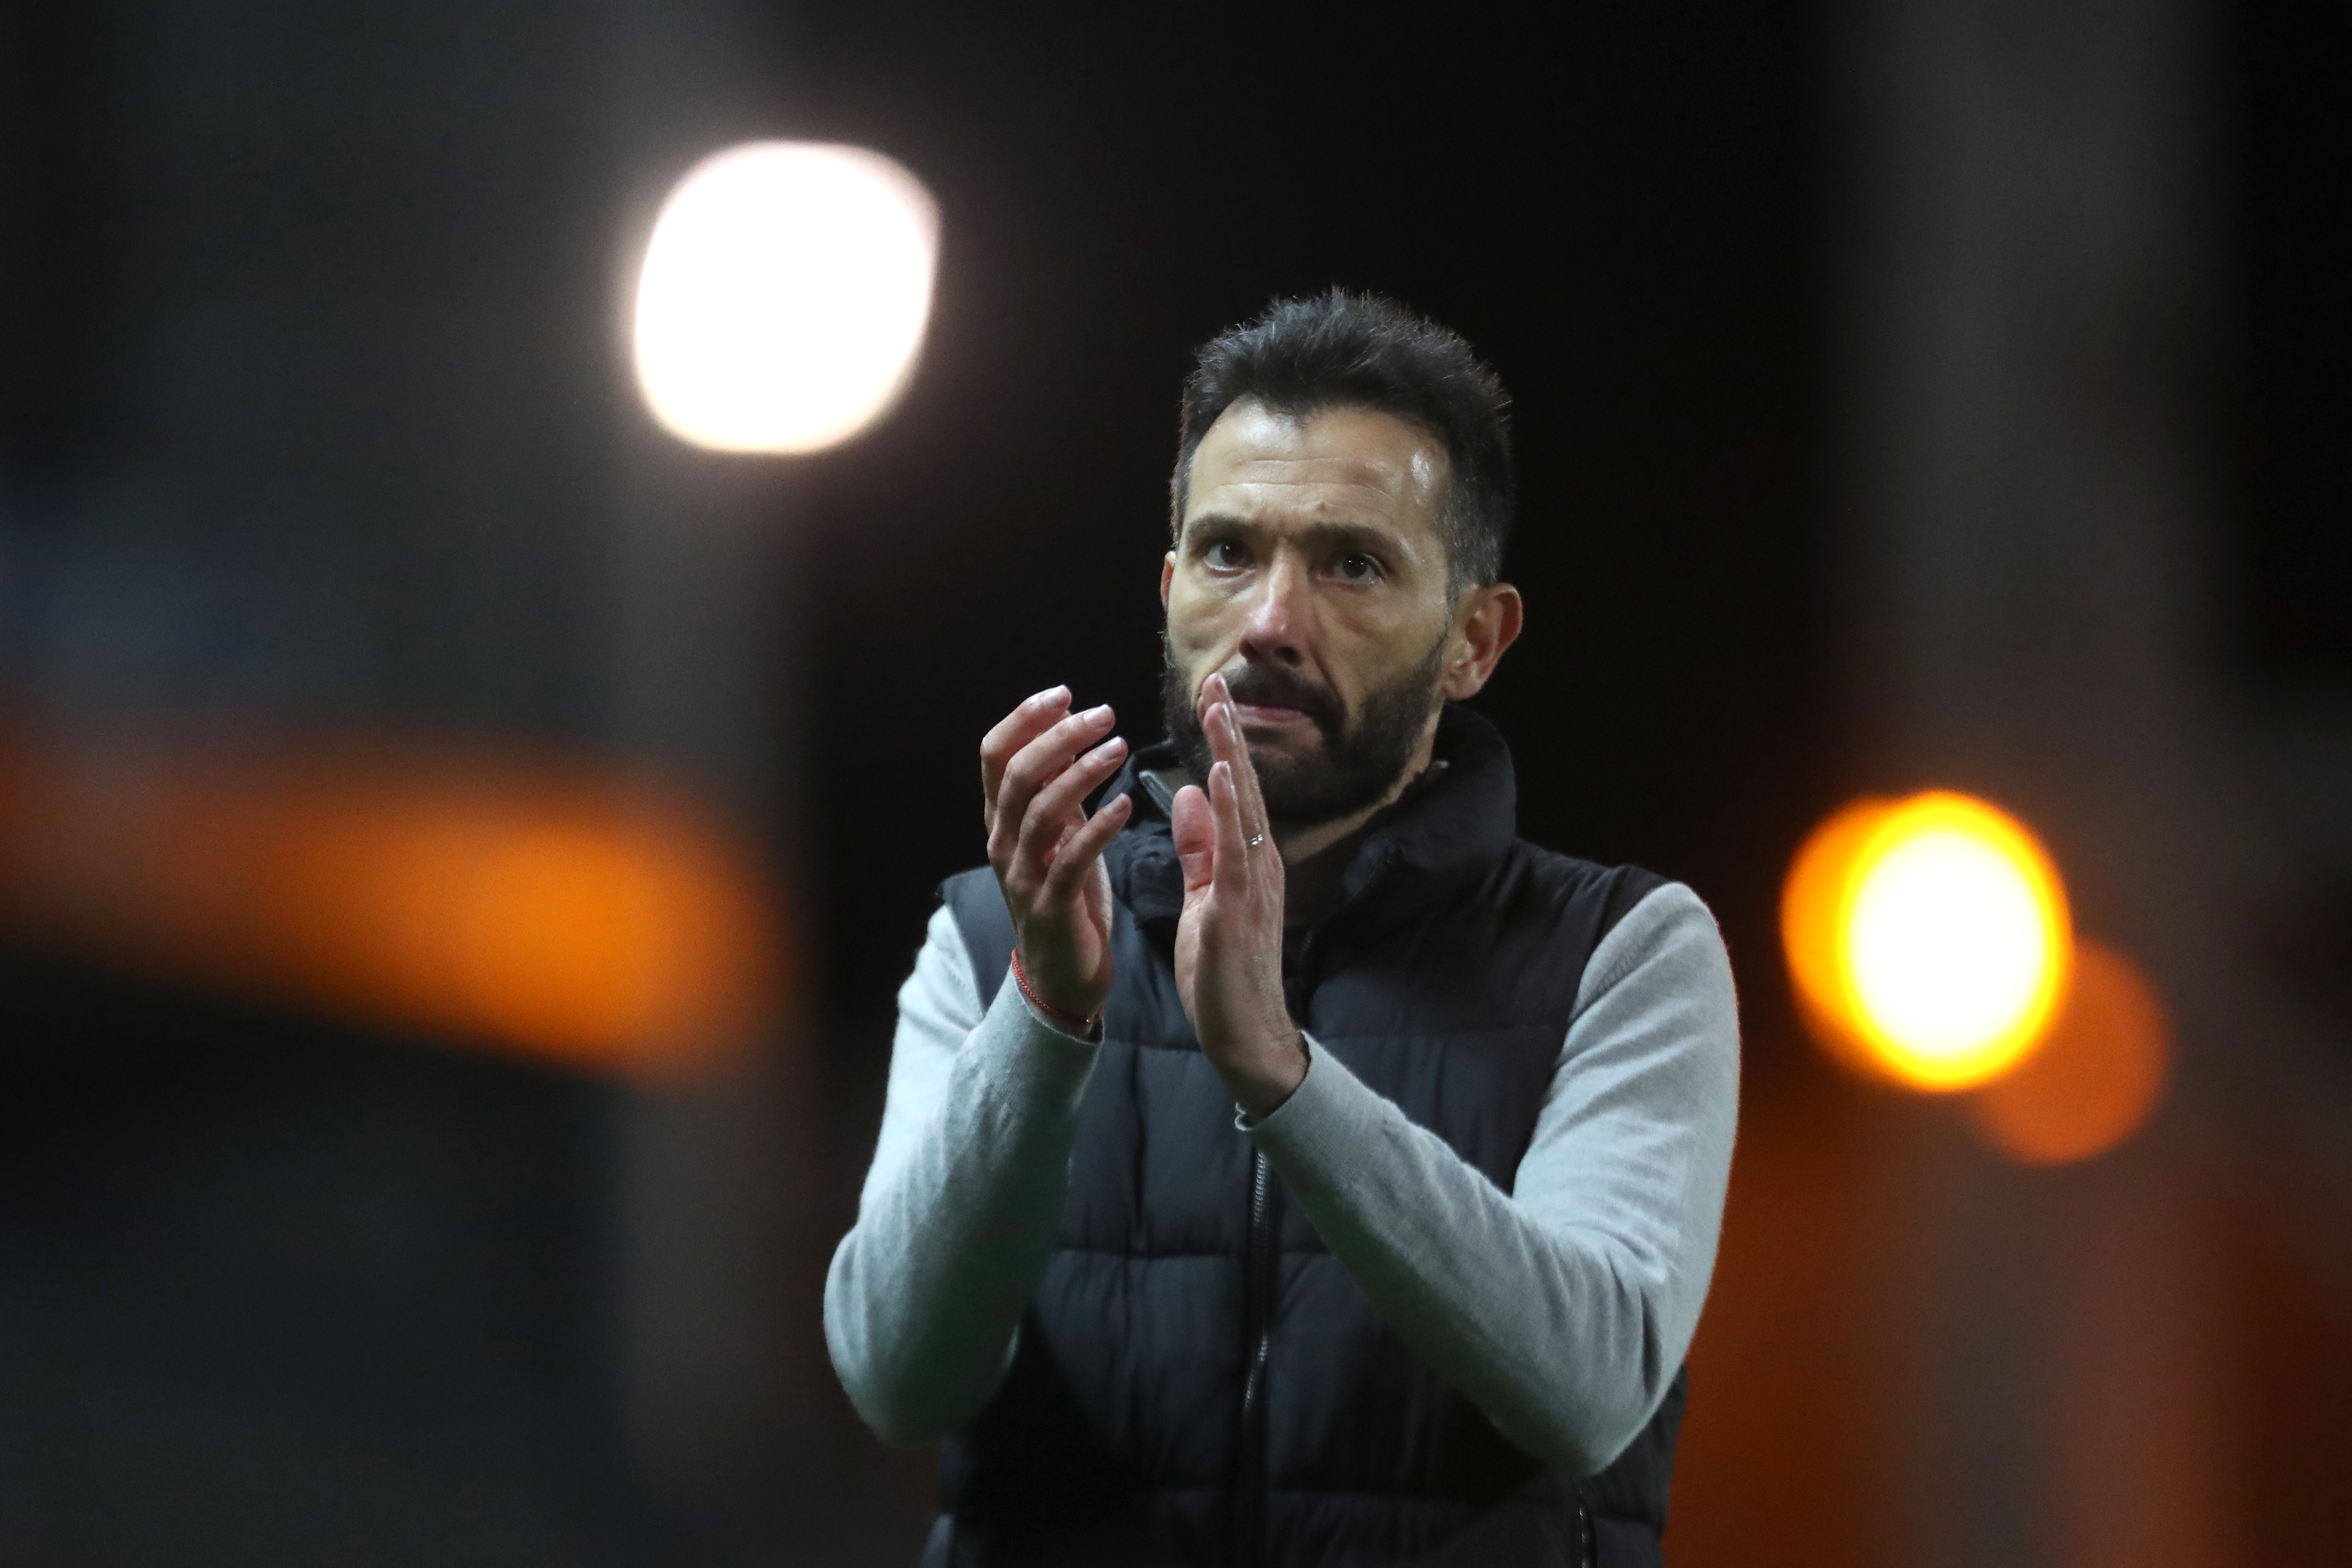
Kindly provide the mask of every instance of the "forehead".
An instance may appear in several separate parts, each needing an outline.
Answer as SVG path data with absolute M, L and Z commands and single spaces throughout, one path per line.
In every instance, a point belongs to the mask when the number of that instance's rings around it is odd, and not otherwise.
M 1273 523 L 1333 521 L 1382 525 L 1401 532 L 1431 531 L 1448 471 L 1445 449 L 1434 437 L 1392 415 L 1358 407 L 1331 407 L 1303 416 L 1278 412 L 1251 398 L 1228 406 L 1203 438 L 1191 461 L 1184 522 L 1213 514 Z

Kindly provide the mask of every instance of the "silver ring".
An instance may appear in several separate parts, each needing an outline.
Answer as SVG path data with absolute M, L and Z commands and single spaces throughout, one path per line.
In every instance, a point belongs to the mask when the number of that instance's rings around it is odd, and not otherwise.
M 1245 840 L 1244 847 L 1253 849 L 1260 846 L 1265 840 L 1265 834 L 1258 834 Z

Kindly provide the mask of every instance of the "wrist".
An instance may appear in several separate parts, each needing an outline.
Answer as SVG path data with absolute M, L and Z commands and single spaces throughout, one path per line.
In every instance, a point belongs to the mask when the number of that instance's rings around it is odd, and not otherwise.
M 1047 1022 L 1067 1032 L 1089 1040 L 1098 1039 L 1103 1009 L 1098 1001 L 1083 1014 L 1044 996 L 1025 972 L 1018 948 L 1012 954 L 1011 970 L 1013 980 L 1028 1005 Z
M 1260 1047 L 1221 1065 L 1229 1091 L 1246 1120 L 1254 1124 L 1281 1107 L 1302 1084 L 1309 1068 L 1304 1035 L 1294 1027 L 1265 1041 Z

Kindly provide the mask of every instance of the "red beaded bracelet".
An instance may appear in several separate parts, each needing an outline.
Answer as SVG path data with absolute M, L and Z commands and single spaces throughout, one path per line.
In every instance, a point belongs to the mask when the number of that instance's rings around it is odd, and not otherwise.
M 1043 1000 L 1028 981 L 1016 949 L 1012 957 L 1012 972 L 1022 994 L 1035 1010 L 1071 1031 L 1090 1038 L 1096 1035 L 1103 1015 L 1100 1006 L 1089 1016 L 1082 1018 Z

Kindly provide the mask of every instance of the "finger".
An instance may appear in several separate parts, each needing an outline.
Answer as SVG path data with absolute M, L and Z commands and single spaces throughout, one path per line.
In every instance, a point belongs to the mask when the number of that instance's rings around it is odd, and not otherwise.
M 1188 897 L 1206 888 L 1214 864 L 1213 830 L 1211 808 L 1205 793 L 1199 786 L 1185 784 L 1179 789 L 1171 801 L 1171 813 L 1172 836 L 1182 869 L 1184 888 Z
M 1034 799 L 1108 736 L 1115 718 L 1108 704 L 1067 716 L 1043 731 L 1015 752 L 1004 768 L 996 796 L 1000 830 L 1017 838 Z
M 1222 724 L 1227 732 L 1227 757 L 1233 765 L 1245 852 L 1255 854 L 1267 853 L 1268 822 L 1255 768 L 1241 731 L 1237 711 L 1230 699 L 1218 706 Z M 1258 841 L 1255 848 L 1248 847 L 1252 839 Z
M 1213 754 L 1231 763 L 1236 771 L 1236 783 L 1240 787 L 1244 826 L 1249 835 L 1260 834 L 1265 825 L 1255 771 L 1240 722 L 1238 708 L 1223 674 L 1212 675 L 1204 685 L 1212 705 L 1207 727 L 1221 731 L 1213 742 Z
M 1234 760 L 1233 753 L 1239 742 L 1237 723 L 1230 728 L 1220 722 L 1219 713 L 1232 714 L 1233 703 L 1228 686 L 1222 675 L 1212 675 L 1204 686 L 1205 710 L 1203 716 L 1203 728 L 1209 742 L 1213 760 L 1231 762 Z
M 1108 731 L 1114 717 L 1108 704 L 1061 719 L 1022 746 L 1005 765 L 994 799 L 996 815 L 991 828 L 991 857 L 995 861 L 1000 851 L 1009 855 L 1019 840 L 1029 805 L 1039 790 L 1072 765 L 1078 757 Z
M 1087 751 L 1037 791 L 1026 808 L 1021 837 L 1024 843 L 1038 845 L 1049 855 L 1064 834 L 1084 820 L 1082 808 L 1085 799 L 1115 773 L 1129 752 L 1125 738 L 1114 735 Z
M 984 818 L 992 822 L 996 798 L 1006 765 L 1017 752 L 1067 711 L 1072 694 L 1066 686 L 1056 686 L 1026 699 L 988 731 L 980 747 Z
M 1214 844 L 1214 862 L 1211 877 L 1217 890 L 1239 896 L 1245 892 L 1249 881 L 1234 770 L 1231 763 L 1221 761 L 1212 765 L 1210 790 Z
M 1080 827 L 1083 800 L 1115 773 L 1128 751 L 1123 738 L 1113 737 L 1080 757 L 1037 793 L 1026 809 L 1013 850 L 1013 863 L 1025 881 L 1041 881 L 1057 859 L 1065 839 Z
M 1043 901 L 1053 908 L 1075 901 L 1103 850 L 1132 814 L 1132 795 L 1121 795 L 1107 803 L 1064 842 L 1045 879 Z

